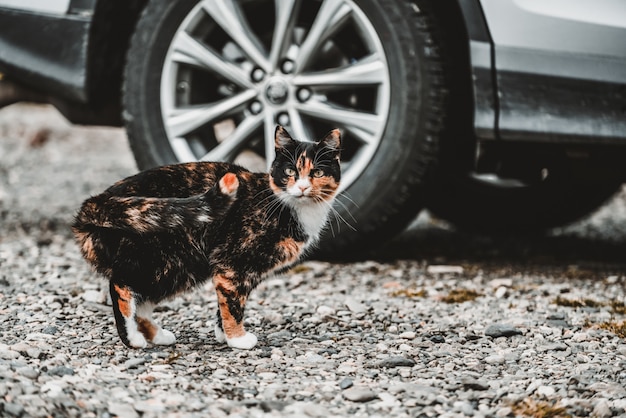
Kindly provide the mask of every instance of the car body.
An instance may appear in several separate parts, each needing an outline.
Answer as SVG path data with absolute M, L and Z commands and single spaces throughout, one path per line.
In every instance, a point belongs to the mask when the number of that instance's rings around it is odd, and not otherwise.
M 299 138 L 319 137 L 321 130 L 336 125 L 346 133 L 344 194 L 349 199 L 338 209 L 335 227 L 324 243 L 325 249 L 364 249 L 396 234 L 425 206 L 457 226 L 483 232 L 541 230 L 579 218 L 603 203 L 623 182 L 621 155 L 626 137 L 626 4 L 620 0 L 449 0 L 445 1 L 409 0 L 183 0 L 175 3 L 158 0 L 105 1 L 101 0 L 0 0 L 0 72 L 4 74 L 3 89 L 18 89 L 24 98 L 52 101 L 72 123 L 125 125 L 139 168 L 180 161 L 203 159 L 237 160 L 244 151 L 262 156 L 256 167 L 263 167 L 272 156 L 271 133 L 276 123 L 286 124 Z M 21 98 L 14 93 L 4 104 Z

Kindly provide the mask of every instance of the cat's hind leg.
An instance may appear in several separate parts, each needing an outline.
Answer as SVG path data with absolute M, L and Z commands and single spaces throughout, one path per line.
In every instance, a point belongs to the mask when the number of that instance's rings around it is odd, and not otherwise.
M 111 280 L 110 289 L 117 329 L 121 339 L 124 344 L 130 347 L 137 348 L 142 348 L 146 347 L 148 341 L 158 345 L 170 345 L 176 342 L 175 335 L 171 332 L 160 327 L 152 318 L 152 314 L 155 304 L 148 302 L 142 302 L 133 291 L 130 287 L 116 284 Z
M 123 343 L 129 347 L 138 348 L 143 348 L 147 346 L 147 341 L 142 332 L 139 331 L 138 323 L 136 322 L 137 304 L 137 299 L 134 292 L 130 287 L 110 281 L 110 291 L 115 320 L 118 333 Z
M 162 328 L 157 324 L 156 324 L 152 318 L 152 313 L 155 306 L 153 303 L 145 302 L 138 305 L 136 316 L 136 321 L 138 325 L 138 330 L 143 334 L 146 339 L 154 344 L 161 345 L 171 345 L 175 343 L 176 339 L 175 335 L 171 332 Z
M 249 292 L 243 292 L 234 285 L 233 278 L 234 275 L 226 274 L 218 274 L 213 279 L 218 301 L 219 311 L 221 318 L 222 327 L 216 326 L 215 333 L 218 342 L 222 337 L 221 330 L 225 340 L 229 347 L 241 349 L 252 349 L 257 343 L 257 338 L 254 334 L 245 331 L 243 324 L 243 319 L 244 309 L 247 298 Z

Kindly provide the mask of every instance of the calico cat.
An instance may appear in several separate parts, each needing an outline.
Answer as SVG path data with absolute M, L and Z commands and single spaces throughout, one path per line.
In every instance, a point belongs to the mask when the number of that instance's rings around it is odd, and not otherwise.
M 317 241 L 326 222 L 340 182 L 340 131 L 333 130 L 317 143 L 295 141 L 283 127 L 277 126 L 275 133 L 276 156 L 268 173 L 254 173 L 230 163 L 201 162 L 170 165 L 144 171 L 116 183 L 101 194 L 87 199 L 77 214 L 72 228 L 84 258 L 109 280 L 116 327 L 123 343 L 129 347 L 142 348 L 149 342 L 162 345 L 174 344 L 176 336 L 155 323 L 151 311 L 160 302 L 212 279 L 217 294 L 218 308 L 215 336 L 218 342 L 225 342 L 232 348 L 249 349 L 257 344 L 257 336 L 244 330 L 243 321 L 245 303 L 251 291 L 269 274 L 292 266 Z

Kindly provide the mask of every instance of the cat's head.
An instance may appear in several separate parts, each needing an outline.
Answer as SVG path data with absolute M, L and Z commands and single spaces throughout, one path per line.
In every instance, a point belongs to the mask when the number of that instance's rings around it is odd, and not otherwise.
M 314 202 L 327 202 L 333 199 L 338 189 L 341 176 L 340 163 L 340 157 L 341 135 L 338 129 L 332 130 L 319 142 L 305 142 L 294 140 L 282 126 L 277 126 L 275 133 L 275 143 L 276 157 L 270 169 L 270 184 L 275 193 L 279 195 L 282 199 L 294 204 L 304 204 Z

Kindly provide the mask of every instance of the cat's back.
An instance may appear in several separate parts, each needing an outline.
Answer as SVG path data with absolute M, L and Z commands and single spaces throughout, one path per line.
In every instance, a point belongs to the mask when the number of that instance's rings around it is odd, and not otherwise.
M 107 189 L 104 194 L 112 196 L 137 196 L 163 198 L 184 198 L 203 193 L 215 185 L 222 176 L 229 172 L 246 176 L 251 173 L 242 167 L 234 164 L 219 162 L 191 162 L 157 167 L 143 171 L 119 181 Z

